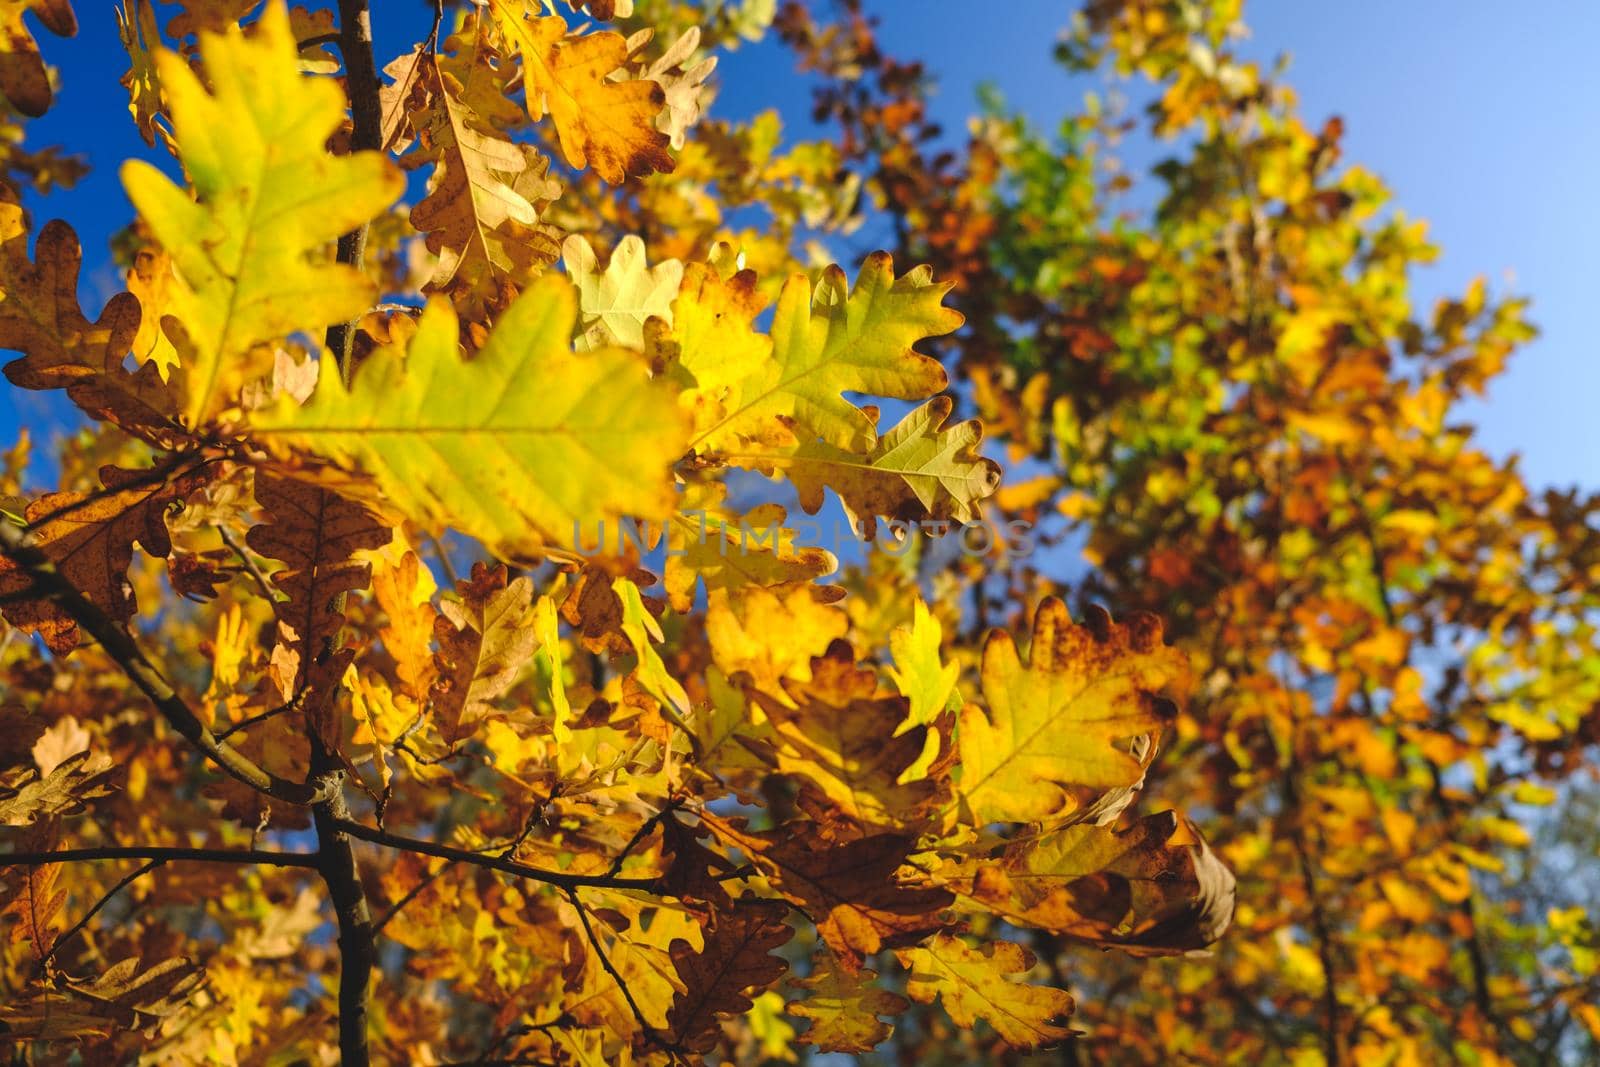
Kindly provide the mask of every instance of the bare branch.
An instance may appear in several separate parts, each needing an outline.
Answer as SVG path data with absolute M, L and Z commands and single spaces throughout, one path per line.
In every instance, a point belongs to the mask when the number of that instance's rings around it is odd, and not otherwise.
M 545 870 L 520 863 L 503 856 L 481 854 L 371 828 L 352 821 L 341 821 L 337 827 L 341 832 L 388 848 L 466 863 L 537 881 L 564 889 L 588 887 L 635 890 L 664 895 L 661 878 L 657 877 L 641 878 L 628 878 L 609 875 L 585 875 Z
M 89 861 L 130 859 L 162 862 L 183 861 L 253 864 L 282 867 L 315 868 L 318 862 L 316 854 L 267 850 L 147 846 L 102 846 L 35 852 L 16 852 L 0 854 L 0 867 L 36 866 Z

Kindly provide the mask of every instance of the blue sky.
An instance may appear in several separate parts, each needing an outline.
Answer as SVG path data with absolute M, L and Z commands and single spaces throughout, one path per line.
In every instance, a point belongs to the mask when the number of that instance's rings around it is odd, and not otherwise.
M 1484 273 L 1497 291 L 1531 294 L 1542 337 L 1518 353 L 1509 372 L 1471 412 L 1493 454 L 1518 453 L 1533 484 L 1600 486 L 1600 434 L 1590 428 L 1591 409 L 1600 398 L 1600 360 L 1595 359 L 1596 249 L 1600 249 L 1600 215 L 1589 194 L 1600 168 L 1600 65 L 1592 60 L 1592 43 L 1600 38 L 1600 4 L 1551 2 L 1508 7 L 1485 0 L 1257 0 L 1245 10 L 1254 36 L 1241 47 L 1247 56 L 1267 62 L 1283 51 L 1294 55 L 1289 76 L 1313 125 L 1334 112 L 1346 119 L 1346 157 L 1382 174 L 1409 215 L 1427 218 L 1443 256 L 1415 277 L 1419 306 L 1462 290 L 1473 276 Z M 892 53 L 923 58 L 941 80 L 935 113 L 951 131 L 962 131 L 978 84 L 990 81 L 1045 129 L 1076 107 L 1088 83 L 1066 77 L 1050 60 L 1051 43 L 1074 5 L 1068 0 L 1021 0 L 1004 6 L 1005 17 L 976 17 L 973 6 L 950 0 L 868 0 L 882 19 L 882 38 Z M 129 217 L 115 169 L 126 156 L 160 159 L 135 135 L 117 79 L 126 68 L 109 2 L 79 0 L 80 36 L 70 42 L 43 36 L 46 58 L 61 68 L 63 86 L 54 109 L 30 128 L 29 144 L 60 143 L 88 155 L 95 169 L 76 189 L 29 201 L 38 219 L 71 219 L 85 242 L 84 302 L 91 315 L 120 285 L 106 252 L 108 236 Z M 719 111 L 735 116 L 778 106 L 798 132 L 808 123 L 809 90 L 779 46 L 761 44 L 723 59 Z M 4 387 L 0 408 L 0 442 L 9 443 L 19 423 L 31 426 L 42 442 L 66 414 L 61 404 Z M 376 7 L 380 53 L 397 54 L 426 29 L 426 4 L 387 0 Z

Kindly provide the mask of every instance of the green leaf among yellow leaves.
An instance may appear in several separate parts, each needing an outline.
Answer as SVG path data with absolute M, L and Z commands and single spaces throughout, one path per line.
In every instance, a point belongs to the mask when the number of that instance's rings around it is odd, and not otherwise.
M 460 358 L 458 318 L 441 299 L 430 302 L 406 351 L 392 345 L 371 355 L 347 390 L 328 359 L 317 392 L 303 408 L 285 399 L 254 417 L 253 430 L 261 439 L 320 457 L 348 472 L 365 471 L 374 477 L 379 503 L 433 529 L 452 527 L 481 540 L 502 559 L 529 557 L 551 544 L 573 545 L 580 527 L 625 516 L 656 520 L 670 514 L 676 501 L 669 467 L 683 451 L 686 431 L 672 387 L 651 380 L 640 356 L 616 348 L 575 354 L 569 341 L 577 312 L 575 294 L 564 277 L 542 276 L 504 313 L 483 349 L 470 361 Z
M 326 151 L 326 140 L 344 123 L 344 97 L 334 82 L 300 74 L 296 44 L 282 0 L 273 0 L 247 38 L 240 30 L 200 35 L 207 82 L 178 53 L 158 51 L 155 63 L 170 105 L 180 155 L 195 196 L 143 160 L 123 165 L 123 185 L 156 239 L 171 254 L 178 277 L 169 294 L 167 330 L 180 356 L 184 423 L 195 428 L 225 410 L 257 364 L 252 351 L 274 339 L 356 318 L 376 300 L 376 287 L 354 267 L 329 261 L 331 240 L 367 222 L 399 196 L 404 184 L 399 172 L 377 152 L 335 156 Z

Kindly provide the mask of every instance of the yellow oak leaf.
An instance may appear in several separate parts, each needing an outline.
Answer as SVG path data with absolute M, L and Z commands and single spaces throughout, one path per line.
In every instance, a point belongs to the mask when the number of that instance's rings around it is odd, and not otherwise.
M 1073 624 L 1062 601 L 1052 598 L 1042 601 L 1035 616 L 1027 666 L 1022 663 L 1014 640 L 1006 632 L 991 632 L 984 647 L 981 674 L 986 710 L 970 703 L 963 709 L 958 730 L 961 770 L 958 789 L 974 823 L 1043 820 L 1072 810 L 1074 785 L 1099 789 L 1130 785 L 1141 778 L 1144 768 L 1125 743 L 1160 728 L 1168 717 L 1161 694 L 1180 694 L 1188 682 L 1188 664 L 1181 652 L 1163 645 L 1160 622 L 1151 616 L 1138 616 L 1126 624 L 1115 624 L 1097 609 L 1083 626 Z
M 703 582 L 706 590 L 737 590 L 751 585 L 766 588 L 793 582 L 804 582 L 833 572 L 838 564 L 833 554 L 822 548 L 796 545 L 794 531 L 785 528 L 786 511 L 774 503 L 759 506 L 740 516 L 722 506 L 727 492 L 725 483 L 711 482 L 692 485 L 683 494 L 680 509 L 667 526 L 664 587 L 674 611 L 684 613 L 691 609 L 697 584 Z M 825 596 L 844 595 L 839 587 L 816 587 Z
M 668 327 L 672 324 L 673 305 L 683 274 L 683 263 L 672 258 L 648 267 L 644 242 L 636 235 L 627 235 L 616 245 L 604 270 L 599 269 L 596 253 L 581 235 L 569 235 L 562 247 L 563 265 L 579 292 L 580 322 L 575 347 L 584 350 L 615 344 L 643 351 L 645 322 L 653 317 L 661 319 Z
M 942 626 L 920 597 L 915 601 L 912 625 L 897 627 L 890 635 L 890 648 L 894 663 L 887 671 L 901 694 L 910 700 L 907 715 L 895 728 L 893 736 L 899 737 L 918 726 L 931 726 L 946 711 L 959 709 L 961 702 L 956 688 L 960 673 L 959 665 L 941 661 Z M 931 729 L 926 732 L 923 751 L 917 760 L 900 775 L 899 782 L 904 783 L 925 777 L 940 748 L 940 732 Z
M 177 277 L 171 285 L 164 328 L 179 354 L 185 424 L 195 428 L 226 409 L 259 360 L 251 358 L 267 341 L 355 318 L 376 300 L 376 286 L 354 267 L 327 261 L 331 240 L 369 221 L 398 197 L 404 184 L 399 171 L 375 151 L 336 157 L 325 149 L 327 140 L 344 122 L 345 100 L 335 82 L 300 74 L 297 47 L 283 2 L 273 0 L 248 36 L 236 29 L 199 36 L 206 82 L 181 54 L 161 50 L 155 63 L 169 102 L 182 162 L 194 190 L 193 196 L 151 164 L 136 160 L 123 164 L 122 176 L 127 192 L 158 243 L 170 253 Z
M 785 1004 L 786 1013 L 812 1021 L 810 1027 L 796 1039 L 800 1042 L 815 1046 L 822 1052 L 867 1053 L 893 1033 L 893 1025 L 882 1020 L 879 1016 L 897 1016 L 909 1011 L 911 1004 L 906 998 L 874 986 L 876 973 L 868 968 L 852 973 L 840 968 L 831 953 L 819 952 L 814 956 L 811 974 L 801 979 L 790 979 L 789 985 L 810 994 L 803 999 Z
M 983 427 L 974 418 L 943 429 L 954 402 L 941 395 L 916 408 L 863 455 L 822 441 L 809 441 L 775 463 L 797 488 L 802 508 L 814 515 L 824 503 L 824 487 L 834 490 L 864 538 L 875 537 L 877 517 L 908 521 L 972 522 L 979 516 L 978 502 L 994 493 L 1001 480 L 1000 465 L 977 454 Z
M 862 452 L 876 444 L 875 416 L 843 398 L 846 391 L 917 401 L 943 390 L 948 378 L 937 360 L 913 350 L 917 341 L 950 333 L 964 322 L 960 313 L 941 304 L 951 284 L 934 282 L 930 267 L 917 267 L 896 279 L 890 255 L 879 251 L 867 258 L 852 288 L 838 266 L 829 266 L 814 287 L 804 274 L 791 276 L 780 293 L 771 329 L 772 357 L 731 388 L 721 420 L 696 434 L 696 450 L 739 452 L 745 443 L 816 437 L 836 447 Z
M 726 418 L 728 400 L 736 397 L 735 388 L 771 357 L 772 340 L 755 328 L 755 320 L 767 306 L 754 271 L 742 270 L 725 279 L 711 264 L 692 263 L 687 266 L 673 306 L 671 326 L 646 331 L 647 350 L 666 367 L 666 373 L 684 386 L 680 401 L 691 412 L 697 437 Z
M 1019 1049 L 1031 1049 L 1068 1039 L 1074 1032 L 1060 1021 L 1073 1012 L 1073 998 L 1063 990 L 1015 981 L 1016 976 L 1025 974 L 1036 964 L 1032 953 L 1017 943 L 996 940 L 977 950 L 961 938 L 940 934 L 923 946 L 897 953 L 902 965 L 910 972 L 905 991 L 916 1002 L 928 1004 L 938 997 L 952 1020 L 960 1027 L 970 1029 L 979 1018 L 989 1023 L 1006 1044 Z

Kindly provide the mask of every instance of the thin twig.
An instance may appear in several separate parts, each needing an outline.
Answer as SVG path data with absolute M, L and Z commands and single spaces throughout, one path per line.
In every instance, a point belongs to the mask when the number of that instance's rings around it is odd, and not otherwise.
M 601 946 L 590 921 L 587 911 L 578 895 L 576 888 L 568 888 L 566 895 L 578 914 L 585 936 L 603 968 L 618 988 L 645 1036 L 651 1041 L 669 1052 L 679 1051 L 676 1046 L 662 1038 L 644 1017 L 626 982 L 618 972 Z
M 665 817 L 679 807 L 683 801 L 675 798 L 643 823 L 614 858 L 608 870 L 609 875 L 618 875 L 624 862 L 638 845 L 649 836 Z
M 447 861 L 434 870 L 428 873 L 386 910 L 384 914 L 373 923 L 372 930 L 376 937 L 400 912 L 448 870 L 453 864 Z
M 337 823 L 338 830 L 349 835 L 387 848 L 427 855 L 495 870 L 565 889 L 588 887 L 643 891 L 664 897 L 661 877 L 628 878 L 605 875 L 581 875 L 547 870 L 526 865 L 503 856 L 487 855 L 378 830 L 350 820 Z
M 235 540 L 225 526 L 219 523 L 216 528 L 223 543 L 239 560 L 256 584 L 264 599 L 270 604 L 278 599 L 266 577 L 247 550 Z
M 310 687 L 304 687 L 287 702 L 242 720 L 231 725 L 216 736 L 220 743 L 235 733 L 269 720 L 286 712 L 297 711 L 302 707 Z
M 44 969 L 64 945 L 80 932 L 86 928 L 88 923 L 124 888 L 142 876 L 164 865 L 167 861 L 163 859 L 152 859 L 122 878 L 110 889 L 71 927 L 53 941 L 52 945 L 39 962 L 39 968 Z

